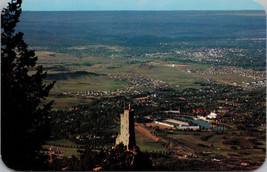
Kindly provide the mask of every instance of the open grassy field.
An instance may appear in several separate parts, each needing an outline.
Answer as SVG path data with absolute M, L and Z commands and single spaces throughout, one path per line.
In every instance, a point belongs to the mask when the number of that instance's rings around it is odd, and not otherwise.
M 53 96 L 49 96 L 46 101 L 49 102 L 53 100 L 54 100 L 52 107 L 52 110 L 69 110 L 74 106 L 78 105 L 79 104 L 88 104 L 93 100 L 84 98 L 82 99 L 78 97 L 61 97 L 63 98 Z
M 209 156 L 213 158 L 219 158 L 223 156 L 228 159 L 231 159 L 235 157 L 242 157 L 247 160 L 251 162 L 256 162 L 260 160 L 265 158 L 265 151 L 259 146 L 255 147 L 255 144 L 250 141 L 257 139 L 254 137 L 242 136 L 242 134 L 230 131 L 218 134 L 211 132 L 194 132 L 176 131 L 172 134 L 165 134 L 166 138 L 171 140 L 176 146 L 180 146 L 192 153 L 201 154 L 203 152 L 205 156 Z M 258 143 L 264 145 L 267 143 Z
M 118 80 L 108 78 L 108 76 L 96 76 L 90 77 L 86 76 L 82 76 L 74 79 L 71 78 L 66 80 L 58 80 L 54 87 L 52 91 L 58 93 L 67 92 L 71 92 L 90 91 L 94 90 L 95 91 L 99 90 L 104 91 L 119 89 L 123 89 L 126 82 L 125 82 Z
M 71 148 L 59 147 L 55 147 L 53 148 L 58 148 L 59 149 L 64 153 L 64 157 L 65 157 L 69 158 L 73 156 L 78 157 L 78 155 L 79 155 L 77 151 L 79 149 Z M 44 150 L 45 149 L 49 149 L 51 147 L 47 145 L 43 145 Z
M 60 139 L 62 140 L 58 140 L 48 141 L 45 143 L 48 145 L 52 145 L 63 146 L 61 147 L 65 146 L 76 147 L 81 145 L 74 144 L 76 143 L 70 142 L 71 141 L 64 139 Z
M 135 130 L 136 144 L 140 149 L 141 151 L 146 152 L 144 151 L 151 152 L 160 152 L 164 153 L 166 152 L 166 148 L 158 142 L 156 142 L 140 133 L 139 131 Z
M 108 77 L 109 74 L 122 73 L 138 73 L 144 76 L 165 81 L 173 86 L 178 86 L 182 88 L 195 87 L 200 87 L 194 83 L 199 81 L 203 81 L 207 79 L 211 79 L 225 84 L 229 84 L 233 82 L 241 83 L 255 81 L 251 78 L 234 75 L 223 75 L 209 74 L 201 75 L 197 73 L 191 73 L 187 70 L 202 71 L 209 69 L 210 65 L 200 64 L 186 64 L 188 65 L 179 64 L 175 67 L 167 66 L 168 64 L 160 61 L 154 62 L 147 62 L 139 64 L 128 64 L 127 62 L 132 60 L 119 57 L 114 58 L 102 57 L 90 57 L 92 56 L 79 57 L 74 55 L 43 51 L 39 51 L 36 53 L 39 58 L 39 64 L 42 64 L 49 74 L 64 74 L 79 71 L 91 72 L 96 74 L 98 76 L 93 76 L 81 75 L 80 77 L 72 78 L 64 78 L 64 80 L 59 79 L 53 91 L 82 90 L 108 90 L 122 88 L 124 87 L 125 82 L 120 82 L 117 80 L 113 80 Z
M 50 147 L 49 145 L 51 145 L 55 148 L 57 148 L 63 151 L 64 152 L 64 156 L 69 158 L 69 157 L 73 156 L 73 155 L 77 157 L 78 155 L 77 149 L 78 150 L 77 146 L 81 146 L 64 139 L 60 139 L 62 140 L 47 141 L 46 144 L 46 145 L 42 146 L 47 149 L 51 148 Z
M 123 74 L 131 75 L 136 73 L 141 77 L 162 81 L 174 88 L 178 90 L 182 90 L 186 88 L 201 88 L 201 86 L 195 82 L 207 82 L 207 80 L 214 80 L 220 83 L 229 84 L 255 81 L 251 78 L 234 75 L 226 75 L 206 74 L 195 72 L 188 72 L 188 70 L 206 72 L 210 67 L 209 65 L 192 63 L 188 63 L 184 64 L 180 63 L 175 64 L 175 67 L 172 67 L 171 63 L 149 58 L 144 61 L 136 63 L 130 63 L 135 61 L 136 59 L 119 57 L 97 57 L 82 55 L 82 56 L 64 53 L 59 53 L 48 51 L 37 51 L 36 54 L 39 58 L 38 63 L 44 66 L 44 70 L 48 73 L 46 82 L 49 83 L 55 79 L 56 83 L 51 91 L 51 96 L 47 100 L 54 100 L 54 109 L 67 109 L 78 104 L 89 103 L 91 100 L 81 96 L 75 97 L 75 92 L 88 91 L 110 91 L 118 89 L 127 89 L 130 81 L 113 78 L 110 76 L 117 76 Z M 65 92 L 71 94 L 67 97 L 62 98 L 54 95 L 59 95 Z M 153 88 L 144 88 L 140 87 L 135 89 L 142 91 L 153 90 Z M 115 47 L 116 51 L 119 48 Z M 138 81 L 140 78 L 136 78 Z

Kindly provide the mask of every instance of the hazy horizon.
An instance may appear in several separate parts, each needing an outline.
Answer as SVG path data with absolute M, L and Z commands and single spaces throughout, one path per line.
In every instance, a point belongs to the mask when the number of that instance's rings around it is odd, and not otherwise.
M 78 11 L 83 12 L 83 11 L 87 12 L 85 11 L 91 12 L 89 11 L 96 12 L 110 12 L 115 11 L 113 12 L 120 11 L 127 11 L 125 12 L 129 11 L 132 12 L 130 11 L 150 12 L 155 12 L 160 11 L 158 12 L 164 11 L 162 12 L 167 11 L 168 12 L 175 11 L 204 11 L 202 12 L 209 11 L 266 11 L 263 9 L 247 9 L 233 10 L 229 9 L 231 10 L 224 9 L 226 10 L 203 10 L 199 9 L 201 10 L 57 10 L 59 11 L 53 10 L 41 10 L 43 11 L 39 10 L 23 10 L 23 12 L 80 12 Z
M 30 0 L 24 0 L 22 6 L 23 9 L 33 11 L 80 11 L 80 10 L 84 11 L 121 10 L 143 10 L 147 11 L 154 10 L 265 10 L 260 4 L 253 0 L 234 0 L 236 1 L 228 0 L 185 0 L 187 1 L 181 0 L 130 0 L 132 1 L 126 0 L 100 0 L 96 1 L 92 0 L 78 0 L 74 1 L 70 0 L 61 1 L 63 0 L 52 1 Z

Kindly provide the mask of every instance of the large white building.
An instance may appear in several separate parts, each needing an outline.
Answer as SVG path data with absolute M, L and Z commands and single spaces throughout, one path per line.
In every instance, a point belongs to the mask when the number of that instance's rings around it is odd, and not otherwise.
M 207 114 L 207 118 L 212 119 L 216 119 L 217 118 L 217 114 L 213 112 L 211 112 L 208 116 Z

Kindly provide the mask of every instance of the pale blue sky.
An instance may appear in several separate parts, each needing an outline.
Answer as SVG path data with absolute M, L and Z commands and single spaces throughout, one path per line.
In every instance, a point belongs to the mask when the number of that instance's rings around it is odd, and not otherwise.
M 253 0 L 24 0 L 22 6 L 24 11 L 61 11 L 84 10 L 263 10 L 263 7 Z

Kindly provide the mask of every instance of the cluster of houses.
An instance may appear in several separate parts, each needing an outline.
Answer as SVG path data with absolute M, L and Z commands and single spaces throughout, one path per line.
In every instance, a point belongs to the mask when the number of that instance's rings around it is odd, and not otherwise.
M 186 50 L 176 50 L 175 52 L 176 54 L 186 56 L 186 58 L 191 60 L 194 61 L 209 61 L 213 62 L 226 63 L 231 64 L 231 62 L 227 56 L 229 55 L 227 54 L 233 54 L 238 57 L 242 57 L 246 55 L 247 54 L 247 50 L 243 49 L 231 48 L 195 48 L 190 48 L 185 51 Z
M 103 91 L 99 90 L 93 91 L 87 90 L 89 91 L 84 91 L 76 92 L 75 95 L 78 96 L 85 96 L 96 97 L 109 96 L 118 95 L 125 94 L 129 91 L 125 89 L 115 89 L 117 90 L 109 91 Z
M 266 87 L 266 79 L 258 81 L 247 83 L 246 83 L 245 87 L 250 88 L 262 88 Z
M 136 89 L 141 88 L 170 88 L 169 84 L 164 81 L 157 79 L 149 78 L 141 75 L 137 73 L 125 74 L 127 73 L 119 73 L 117 74 L 109 74 L 110 78 L 113 79 L 117 79 L 123 81 L 127 81 L 127 84 L 125 84 L 126 88 L 124 89 L 118 89 L 110 91 L 92 90 L 82 91 L 78 91 L 73 93 L 69 92 L 63 92 L 62 95 L 80 96 L 87 97 L 94 97 L 113 96 L 119 96 L 127 94 L 136 95 L 138 95 L 142 93 Z
M 169 87 L 169 85 L 164 81 L 157 79 L 149 78 L 144 76 L 137 73 L 133 73 L 129 74 L 125 73 L 120 73 L 118 74 L 110 75 L 110 78 L 114 79 L 118 79 L 124 81 L 128 81 L 127 87 L 131 89 L 138 88 L 156 88 L 165 87 Z
M 141 94 L 141 92 L 137 90 L 132 90 L 128 88 L 129 89 L 118 89 L 110 91 L 93 90 L 83 91 L 78 91 L 73 93 L 69 92 L 64 92 L 61 94 L 65 95 L 76 96 L 89 97 L 87 98 L 92 97 L 96 97 L 113 96 L 119 96 L 131 93 L 131 95 L 137 95 Z
M 262 80 L 266 79 L 266 75 L 265 71 L 258 71 L 250 69 L 239 68 L 235 67 L 212 67 L 205 71 L 204 70 L 204 74 L 224 75 L 231 75 L 235 74 L 240 76 L 243 77 L 247 77 L 251 78 L 255 80 Z
M 159 52 L 155 53 L 147 53 L 146 52 L 145 57 L 151 57 L 158 58 L 165 57 L 169 55 L 169 53 L 164 53 Z

